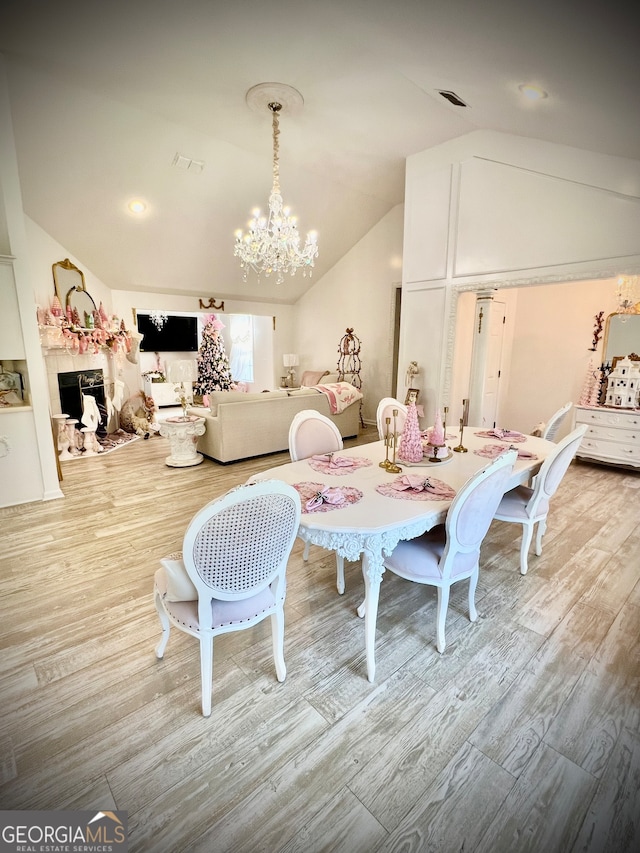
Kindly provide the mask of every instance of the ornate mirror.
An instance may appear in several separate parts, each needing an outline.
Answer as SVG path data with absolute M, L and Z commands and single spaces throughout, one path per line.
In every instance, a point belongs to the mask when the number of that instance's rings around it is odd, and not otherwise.
M 86 289 L 84 273 L 68 259 L 52 264 L 52 269 L 56 294 L 64 310 L 68 305 L 72 310 L 76 309 L 81 319 L 81 324 L 85 324 L 85 315 L 92 317 L 92 313 L 96 308 L 95 302 Z
M 603 343 L 603 362 L 611 364 L 615 357 L 622 357 L 640 353 L 640 313 L 612 313 L 606 319 Z

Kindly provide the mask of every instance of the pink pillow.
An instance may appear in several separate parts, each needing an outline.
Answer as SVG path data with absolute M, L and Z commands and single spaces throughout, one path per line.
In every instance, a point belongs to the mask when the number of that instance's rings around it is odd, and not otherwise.
M 301 385 L 307 387 L 311 387 L 319 384 L 321 378 L 329 374 L 328 370 L 323 371 L 305 371 L 302 375 L 301 381 Z

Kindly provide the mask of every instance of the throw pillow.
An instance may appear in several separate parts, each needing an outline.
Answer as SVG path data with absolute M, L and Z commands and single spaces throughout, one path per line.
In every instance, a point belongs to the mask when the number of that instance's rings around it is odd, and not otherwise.
M 301 386 L 307 387 L 311 387 L 316 385 L 320 382 L 321 378 L 329 374 L 328 370 L 323 371 L 305 371 L 302 375 L 301 382 Z
M 193 601 L 198 599 L 198 593 L 194 585 L 188 575 L 181 556 L 177 554 L 169 557 L 165 558 L 160 561 L 165 570 L 167 587 L 166 599 L 170 601 Z

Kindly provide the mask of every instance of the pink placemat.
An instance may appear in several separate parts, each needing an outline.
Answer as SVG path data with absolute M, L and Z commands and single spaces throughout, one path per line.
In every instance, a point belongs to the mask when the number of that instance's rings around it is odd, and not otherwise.
M 502 441 L 519 443 L 527 441 L 527 436 L 519 432 L 502 429 L 492 429 L 490 430 L 476 432 L 475 435 L 481 437 L 498 439 Z
M 292 484 L 300 496 L 303 513 L 322 512 L 344 508 L 360 501 L 364 495 L 361 491 L 352 487 L 329 487 L 322 483 L 307 482 Z
M 381 484 L 376 487 L 376 491 L 385 496 L 398 499 L 423 501 L 430 500 L 452 500 L 456 493 L 454 489 L 442 481 L 432 477 L 426 477 L 421 474 L 403 474 L 390 482 Z
M 495 458 L 511 449 L 516 449 L 518 454 L 518 458 L 537 460 L 538 456 L 524 449 L 495 444 L 487 444 L 482 447 L 473 451 L 475 455 L 477 455 L 489 458 Z
M 308 463 L 313 470 L 319 473 L 341 476 L 351 473 L 359 468 L 371 466 L 372 464 L 371 460 L 363 457 L 342 457 L 337 454 L 321 454 L 312 456 L 308 459 Z

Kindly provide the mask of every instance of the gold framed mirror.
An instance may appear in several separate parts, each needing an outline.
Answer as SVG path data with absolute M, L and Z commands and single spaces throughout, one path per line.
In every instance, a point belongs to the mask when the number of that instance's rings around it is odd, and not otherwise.
M 614 358 L 640 353 L 640 309 L 635 313 L 612 313 L 606 318 L 603 340 L 603 363 L 612 364 Z
M 52 270 L 56 295 L 64 311 L 67 307 L 77 310 L 82 324 L 85 325 L 85 316 L 92 317 L 96 307 L 94 300 L 86 289 L 84 273 L 67 258 L 62 261 L 52 264 Z

